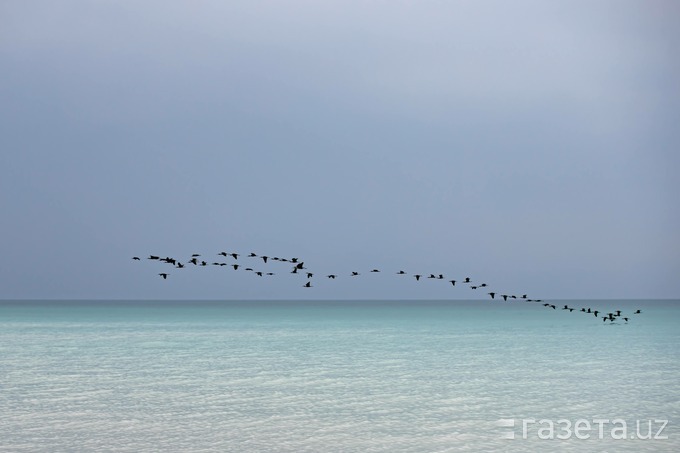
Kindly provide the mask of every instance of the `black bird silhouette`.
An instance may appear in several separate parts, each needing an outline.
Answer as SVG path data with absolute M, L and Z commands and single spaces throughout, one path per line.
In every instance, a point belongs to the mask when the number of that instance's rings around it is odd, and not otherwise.
M 444 278 L 443 274 L 439 274 L 437 278 L 440 279 L 444 279 Z
M 308 288 L 311 287 L 312 287 L 311 282 L 308 281 L 305 285 L 302 286 Z
M 436 277 L 434 274 L 430 274 L 428 278 L 433 279 L 437 278 Z
M 406 272 L 402 270 L 401 269 L 399 272 L 396 273 L 400 275 L 406 274 Z
M 132 257 L 133 260 L 140 260 L 140 258 L 136 256 Z
M 234 264 L 231 266 L 235 269 L 233 270 L 238 270 L 238 269 L 240 265 L 236 264 Z
M 217 254 L 225 257 L 227 257 L 229 254 L 227 252 L 221 251 L 223 252 L 221 252 Z
M 198 257 L 202 255 L 198 254 L 194 253 L 196 254 L 192 254 L 192 257 Z
M 370 272 L 374 273 L 379 272 L 381 271 L 377 269 L 372 269 Z
M 175 267 L 178 268 L 184 268 L 184 264 L 183 264 L 179 262 L 178 262 Z
M 232 253 L 231 255 L 234 259 L 238 259 L 239 254 L 237 253 Z
M 632 314 L 641 314 L 641 310 L 639 309 L 637 310 Z
M 258 271 L 254 273 L 257 273 L 255 274 L 261 277 L 262 275 L 263 277 L 263 272 L 259 271 Z
M 464 281 L 464 283 L 470 283 L 470 277 L 466 277 Z
M 252 257 L 256 257 L 258 256 L 254 253 L 252 252 L 247 256 Z
M 327 278 L 331 279 L 335 279 L 336 277 L 336 275 L 334 274 L 329 274 L 331 275 L 327 275 Z
M 507 301 L 508 295 L 504 294 L 502 294 L 501 297 L 503 297 L 504 301 Z
M 471 289 L 476 290 L 478 287 L 479 286 L 470 286 Z
M 593 312 L 594 316 L 597 317 L 599 313 L 599 312 L 600 311 L 596 310 L 594 311 Z
M 623 318 L 625 322 L 628 322 L 629 318 L 627 317 L 623 317 L 622 320 Z
M 158 275 L 162 277 L 163 279 L 167 279 L 167 276 L 170 274 L 164 273 L 159 273 Z
M 307 272 L 307 278 L 311 278 L 313 277 L 313 273 Z
M 621 316 L 621 310 L 616 310 L 616 315 L 614 315 L 618 317 Z
M 490 295 L 493 300 L 495 298 L 495 294 L 497 293 L 494 292 L 489 292 L 488 294 Z
M 191 258 L 193 259 L 189 260 L 189 262 L 195 264 L 193 265 L 197 265 L 198 261 L 197 263 L 197 258 Z
M 358 273 L 360 272 L 352 271 L 351 276 L 356 276 L 361 275 Z
M 152 260 L 158 260 L 159 258 L 159 256 L 150 255 L 147 259 Z
M 415 277 L 417 281 L 421 278 L 421 275 L 419 274 L 415 274 L 414 277 Z
M 264 263 L 267 263 L 268 256 L 264 256 L 264 255 L 260 257 L 263 259 Z
M 454 287 L 456 283 L 456 280 L 449 280 L 450 284 L 451 282 Z

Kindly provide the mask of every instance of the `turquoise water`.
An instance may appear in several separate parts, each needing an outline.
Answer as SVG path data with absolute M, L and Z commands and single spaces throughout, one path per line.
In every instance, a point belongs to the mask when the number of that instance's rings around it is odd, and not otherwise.
M 400 452 L 505 451 L 680 451 L 680 301 L 561 301 L 555 304 L 604 309 L 643 310 L 627 324 L 603 322 L 588 314 L 546 309 L 539 304 L 521 303 L 422 301 L 271 301 L 267 302 L 125 301 L 5 301 L 0 303 L 0 452 L 59 451 L 181 451 Z M 623 419 L 628 423 L 627 438 L 635 434 L 635 420 L 670 420 L 661 434 L 668 439 L 613 439 L 609 434 L 613 425 L 605 425 L 602 440 L 595 424 L 588 439 L 540 439 L 534 426 L 522 440 L 521 418 L 566 420 Z M 500 419 L 515 419 L 515 429 L 502 426 Z M 516 439 L 502 438 L 513 431 Z

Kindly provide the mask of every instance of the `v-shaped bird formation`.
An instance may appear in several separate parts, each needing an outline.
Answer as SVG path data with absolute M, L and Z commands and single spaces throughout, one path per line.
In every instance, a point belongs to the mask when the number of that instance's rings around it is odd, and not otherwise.
M 158 255 L 149 255 L 146 259 L 160 263 L 181 270 L 191 267 L 219 266 L 234 271 L 249 272 L 259 277 L 269 277 L 277 274 L 268 270 L 273 263 L 277 263 L 288 266 L 283 272 L 302 278 L 307 281 L 299 285 L 303 288 L 314 288 L 312 281 L 315 273 L 308 270 L 304 261 L 297 257 L 285 258 L 254 253 L 245 254 L 234 252 L 221 251 L 211 256 L 220 258 L 209 259 L 198 253 L 193 254 L 183 262 L 176 258 Z M 401 269 L 388 271 L 402 278 L 413 278 L 418 282 L 441 280 L 457 288 L 466 286 L 473 290 L 486 289 L 490 288 L 487 283 L 473 281 L 471 277 L 463 277 L 458 279 L 445 277 L 443 273 L 409 273 Z M 627 323 L 632 319 L 632 315 L 637 315 L 643 312 L 639 309 L 627 315 L 621 309 L 606 313 L 589 307 L 576 308 L 565 305 L 558 310 L 563 311 L 592 315 L 597 319 L 602 319 L 603 323 Z M 553 303 L 538 298 L 529 298 L 527 294 L 512 294 L 496 291 L 487 291 L 488 298 L 495 301 L 535 303 L 545 308 L 557 311 L 558 307 Z M 332 280 L 340 279 L 346 276 L 350 279 L 363 276 L 362 271 L 356 270 L 344 275 L 337 273 L 324 275 L 325 279 Z M 171 272 L 165 271 L 156 274 L 165 281 L 171 276 Z M 371 274 L 384 272 L 380 269 L 374 268 L 364 273 Z M 141 261 L 140 256 L 133 256 L 132 260 Z M 267 267 L 267 270 L 263 270 L 257 266 Z

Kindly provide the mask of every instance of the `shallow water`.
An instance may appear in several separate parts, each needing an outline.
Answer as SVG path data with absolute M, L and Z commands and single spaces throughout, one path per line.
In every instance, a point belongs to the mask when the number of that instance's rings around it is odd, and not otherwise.
M 422 301 L 261 301 L 225 302 L 185 301 L 0 301 L 0 451 L 296 451 L 353 452 L 532 451 L 680 451 L 680 328 L 680 301 L 560 301 L 555 311 L 533 303 Z M 563 305 L 630 312 L 639 307 L 644 313 L 630 316 L 630 323 L 609 323 L 583 313 L 558 310 Z M 590 421 L 589 440 L 569 436 L 561 419 Z M 603 437 L 593 419 L 624 419 L 627 424 L 626 440 L 611 438 L 612 423 L 603 424 Z M 645 435 L 649 419 L 655 435 L 663 420 L 670 421 L 660 434 L 668 439 L 634 439 L 638 419 Z M 561 434 L 567 440 L 539 438 L 540 418 L 555 421 L 554 437 Z M 536 419 L 522 439 L 522 419 Z M 514 419 L 515 429 L 502 426 L 502 419 Z M 516 439 L 502 438 L 512 432 Z

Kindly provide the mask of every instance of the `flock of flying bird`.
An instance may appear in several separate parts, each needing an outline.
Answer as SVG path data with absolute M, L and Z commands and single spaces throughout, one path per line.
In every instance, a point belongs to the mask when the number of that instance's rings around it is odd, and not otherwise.
M 312 279 L 315 274 L 307 269 L 304 262 L 297 258 L 283 258 L 257 254 L 252 252 L 246 255 L 239 253 L 222 251 L 215 255 L 223 258 L 219 261 L 206 261 L 201 254 L 196 253 L 183 263 L 174 258 L 157 255 L 150 255 L 145 259 L 161 262 L 178 269 L 183 269 L 189 265 L 200 267 L 211 266 L 230 267 L 234 270 L 240 269 L 251 272 L 259 277 L 276 275 L 275 273 L 256 270 L 238 259 L 243 256 L 250 259 L 261 259 L 264 264 L 273 262 L 288 263 L 291 269 L 288 273 L 306 276 L 307 282 L 301 286 L 307 288 L 313 288 Z M 478 283 L 472 282 L 470 277 L 466 277 L 460 280 L 451 279 L 447 281 L 443 274 L 412 274 L 416 281 L 423 279 L 445 280 L 453 286 L 457 284 L 467 284 L 471 289 L 475 290 L 488 287 L 487 283 Z M 526 293 L 520 296 L 512 294 L 502 294 L 492 291 L 487 292 L 491 299 L 507 301 L 518 300 L 526 302 L 540 303 L 545 308 L 557 310 L 557 306 L 541 299 L 529 299 Z M 579 312 L 592 315 L 596 318 L 600 318 L 605 322 L 613 323 L 618 320 L 623 320 L 626 324 L 631 319 L 627 316 L 622 315 L 622 310 L 615 310 L 605 314 L 598 310 L 594 310 L 589 307 L 582 307 Z M 560 309 L 572 312 L 577 308 L 565 305 Z M 167 279 L 170 273 L 166 272 L 161 272 L 157 274 L 163 279 Z M 326 278 L 334 280 L 340 275 L 337 274 L 327 274 Z M 356 277 L 362 274 L 357 271 L 352 271 L 349 277 Z M 403 276 L 409 275 L 404 271 L 400 270 L 395 274 Z M 368 273 L 379 273 L 382 271 L 374 268 Z M 633 312 L 634 315 L 641 314 L 641 310 L 639 309 Z M 140 257 L 134 255 L 133 260 L 140 261 Z M 225 261 L 231 256 L 230 262 Z

